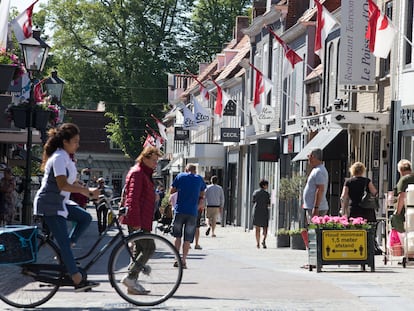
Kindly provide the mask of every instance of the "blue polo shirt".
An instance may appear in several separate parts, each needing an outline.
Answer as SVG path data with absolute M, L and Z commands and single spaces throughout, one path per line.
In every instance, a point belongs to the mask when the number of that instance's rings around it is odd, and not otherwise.
M 177 202 L 175 206 L 175 213 L 180 214 L 187 214 L 195 216 L 199 215 L 198 214 L 198 204 L 200 192 L 205 191 L 206 185 L 203 179 L 199 174 L 185 173 L 178 174 L 172 183 L 172 187 L 176 188 L 178 193 Z

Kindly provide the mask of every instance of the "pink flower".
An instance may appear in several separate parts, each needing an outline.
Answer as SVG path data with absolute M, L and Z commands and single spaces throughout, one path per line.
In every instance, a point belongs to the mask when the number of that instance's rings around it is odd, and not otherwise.
M 321 224 L 321 218 L 318 216 L 313 216 L 311 220 L 312 223 L 317 224 Z

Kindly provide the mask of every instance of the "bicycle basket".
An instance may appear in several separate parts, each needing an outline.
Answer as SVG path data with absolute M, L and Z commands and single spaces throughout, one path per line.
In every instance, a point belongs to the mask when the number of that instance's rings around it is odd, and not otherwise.
M 28 263 L 36 261 L 36 255 L 37 247 L 36 243 L 37 237 L 37 226 L 13 225 L 9 225 L 11 226 L 0 227 L 0 264 L 19 264 Z

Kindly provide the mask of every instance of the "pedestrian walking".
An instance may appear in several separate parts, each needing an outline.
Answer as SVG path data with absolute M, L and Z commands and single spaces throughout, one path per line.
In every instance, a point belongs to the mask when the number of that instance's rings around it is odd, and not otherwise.
M 375 187 L 370 179 L 363 176 L 366 170 L 365 165 L 361 162 L 354 162 L 349 169 L 350 175 L 351 173 L 351 178 L 347 179 L 344 184 L 341 196 L 341 206 L 346 216 L 355 218 L 357 217 L 361 217 L 372 223 L 376 223 L 375 209 L 369 209 L 363 208 L 359 206 L 365 190 L 368 189 L 371 194 L 375 196 L 377 195 L 377 191 Z
M 154 213 L 155 199 L 155 189 L 152 175 L 157 166 L 158 159 L 161 155 L 160 151 L 155 147 L 145 147 L 136 160 L 136 163 L 128 172 L 122 198 L 120 204 L 126 207 L 127 211 L 125 216 L 122 220 L 122 223 L 127 225 L 129 233 L 139 230 L 146 232 L 151 232 Z M 131 264 L 128 268 L 128 273 L 121 281 L 127 288 L 129 294 L 144 295 L 150 293 L 138 281 L 141 265 L 145 265 L 155 250 L 155 242 L 151 239 L 142 239 L 131 246 L 135 258 L 139 258 L 136 263 Z
M 224 194 L 223 190 L 221 186 L 217 184 L 218 182 L 218 176 L 212 176 L 210 180 L 211 184 L 207 186 L 205 193 L 205 198 L 207 209 L 208 227 L 206 231 L 206 235 L 208 236 L 211 230 L 212 237 L 216 237 L 215 231 L 217 219 L 218 215 L 222 215 L 222 213 L 225 201 Z
M 206 185 L 202 177 L 196 173 L 196 165 L 189 163 L 186 167 L 185 172 L 178 174 L 174 180 L 171 187 L 170 193 L 178 192 L 177 201 L 175 207 L 173 223 L 173 229 L 172 233 L 175 238 L 174 245 L 179 252 L 182 244 L 182 264 L 185 269 L 187 266 L 186 261 L 190 246 L 194 239 L 197 223 L 198 209 L 198 205 L 201 198 L 204 198 L 204 194 L 206 187 Z
M 269 182 L 266 180 L 262 179 L 259 184 L 260 188 L 254 191 L 252 196 L 253 208 L 254 209 L 253 216 L 253 224 L 255 227 L 255 233 L 257 248 L 260 248 L 260 228 L 262 228 L 263 237 L 262 244 L 263 248 L 267 248 L 266 243 L 268 228 L 269 217 L 270 195 L 268 191 L 267 192 Z

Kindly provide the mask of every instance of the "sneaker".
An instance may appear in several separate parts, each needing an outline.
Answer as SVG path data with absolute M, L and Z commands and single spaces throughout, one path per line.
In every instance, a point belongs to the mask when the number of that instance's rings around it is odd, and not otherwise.
M 206 231 L 205 233 L 207 237 L 210 233 L 210 226 Z
M 262 244 L 263 248 L 266 249 L 267 247 L 265 241 L 263 241 Z
M 128 278 L 128 276 L 125 276 L 125 277 L 121 279 L 121 283 L 125 285 L 127 288 L 128 294 L 137 295 L 146 295 L 151 291 L 147 290 L 134 279 Z
M 85 281 L 82 281 L 77 285 L 74 286 L 75 290 L 75 292 L 82 292 L 90 290 L 91 288 L 99 286 L 99 283 L 90 281 L 83 280 Z
M 195 249 L 201 250 L 203 248 L 199 245 L 195 245 Z

